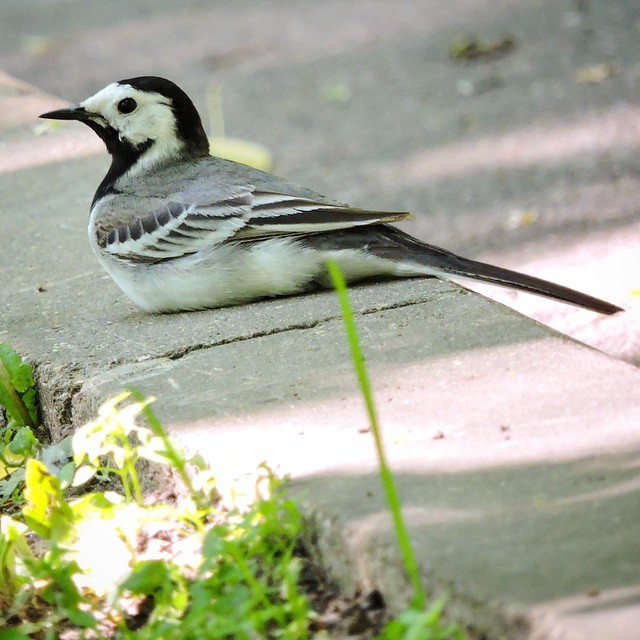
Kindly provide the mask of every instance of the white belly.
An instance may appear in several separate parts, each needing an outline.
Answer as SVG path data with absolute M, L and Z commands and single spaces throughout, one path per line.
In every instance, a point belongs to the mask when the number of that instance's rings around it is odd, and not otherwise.
M 299 293 L 307 289 L 316 281 L 327 286 L 326 260 L 333 257 L 341 267 L 347 280 L 352 281 L 376 275 L 416 275 L 416 273 L 403 273 L 397 263 L 369 255 L 359 250 L 342 250 L 322 252 L 305 248 L 303 243 L 290 238 L 277 238 L 272 240 L 240 244 L 226 244 L 182 258 L 156 263 L 132 263 L 118 259 L 100 249 L 92 239 L 92 246 L 102 265 L 122 290 L 136 305 L 149 312 L 159 312 L 200 309 L 233 305 L 264 297 Z

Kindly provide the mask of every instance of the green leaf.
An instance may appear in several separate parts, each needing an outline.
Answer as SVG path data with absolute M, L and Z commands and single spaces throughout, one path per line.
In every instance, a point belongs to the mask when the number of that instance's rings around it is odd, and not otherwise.
M 16 490 L 24 481 L 24 469 L 21 468 L 15 471 L 5 479 L 0 481 L 0 500 L 10 500 Z
M 72 483 L 76 469 L 76 464 L 72 461 L 62 467 L 58 473 L 58 478 L 64 486 L 68 486 Z
M 17 557 L 22 561 L 30 559 L 33 557 L 25 537 L 27 529 L 25 525 L 16 521 L 8 516 L 2 515 L 0 518 L 0 574 L 4 578 L 0 582 L 0 594 L 13 592 L 16 588 L 16 580 L 18 572 L 18 566 Z M 7 604 L 7 597 L 0 597 L 5 605 Z
M 30 416 L 34 424 L 39 424 L 39 411 L 37 403 L 37 394 L 35 386 L 32 386 L 23 393 L 22 397 L 22 401 Z
M 0 629 L 0 640 L 30 640 L 30 636 L 22 631 L 15 629 Z
M 38 420 L 35 393 L 35 385 L 32 373 L 32 366 L 27 362 L 22 360 L 18 354 L 6 343 L 0 343 L 0 405 L 5 407 L 8 419 L 16 422 L 18 426 L 35 426 Z M 23 395 L 27 395 L 27 407 L 24 401 Z
M 23 393 L 33 386 L 34 382 L 32 374 L 32 368 L 30 364 L 22 359 L 12 348 L 8 343 L 0 343 L 0 359 L 12 380 L 13 385 L 19 393 Z
M 166 563 L 159 560 L 140 561 L 126 579 L 121 583 L 121 589 L 129 591 L 135 594 L 149 595 L 153 593 L 158 589 L 166 582 L 170 580 L 173 569 Z
M 465 640 L 465 634 L 461 627 L 454 625 L 443 626 L 442 616 L 446 598 L 440 598 L 432 603 L 431 607 L 425 610 L 410 608 L 401 613 L 398 618 L 388 623 L 376 640 Z
M 97 625 L 97 620 L 93 615 L 86 611 L 76 608 L 66 608 L 65 612 L 70 621 L 74 624 L 82 628 L 89 628 L 94 629 Z
M 14 454 L 25 456 L 31 455 L 38 444 L 38 442 L 30 428 L 25 426 L 21 428 L 17 431 L 8 447 L 9 451 Z
M 41 537 L 51 540 L 58 540 L 63 537 L 70 527 L 74 518 L 72 510 L 63 496 L 58 479 L 48 473 L 44 464 L 34 459 L 28 459 L 25 474 L 25 488 L 24 495 L 26 503 L 22 511 L 25 522 Z
M 189 463 L 194 466 L 200 471 L 204 471 L 208 469 L 208 464 L 200 454 L 195 454 L 189 459 Z

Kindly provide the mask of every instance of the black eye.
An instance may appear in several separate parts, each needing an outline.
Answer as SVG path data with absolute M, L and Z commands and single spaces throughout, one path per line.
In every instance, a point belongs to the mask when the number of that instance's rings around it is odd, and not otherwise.
M 128 114 L 133 112 L 137 107 L 137 102 L 132 98 L 128 97 L 119 101 L 117 107 L 119 112 L 123 114 Z

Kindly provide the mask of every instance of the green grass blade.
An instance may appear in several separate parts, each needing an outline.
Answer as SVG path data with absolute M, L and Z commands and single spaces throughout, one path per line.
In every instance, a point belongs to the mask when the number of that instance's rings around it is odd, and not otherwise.
M 406 570 L 413 588 L 412 606 L 418 609 L 423 609 L 426 602 L 426 596 L 422 585 L 418 566 L 401 510 L 401 502 L 392 473 L 387 463 L 382 440 L 382 436 L 371 387 L 362 352 L 351 307 L 349 302 L 345 280 L 339 267 L 335 261 L 329 260 L 327 264 L 328 270 L 339 298 L 346 331 L 356 373 L 365 403 L 375 443 L 381 478 L 387 499 Z

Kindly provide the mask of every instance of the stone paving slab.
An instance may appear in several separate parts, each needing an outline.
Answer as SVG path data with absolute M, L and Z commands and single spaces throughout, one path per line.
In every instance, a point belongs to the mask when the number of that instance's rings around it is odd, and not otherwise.
M 637 615 L 637 557 L 640 552 L 634 525 L 640 517 L 638 462 L 640 407 L 636 401 L 640 377 L 636 370 L 557 336 L 510 313 L 500 314 L 466 296 L 441 296 L 433 313 L 434 300 L 368 314 L 358 319 L 392 465 L 396 473 L 416 551 L 431 589 L 453 589 L 459 614 L 490 630 L 489 638 L 502 631 L 515 638 L 514 627 L 535 620 L 536 633 L 559 633 L 566 638 L 570 615 L 583 627 L 597 600 L 605 613 L 628 604 Z M 320 528 L 326 562 L 348 587 L 381 585 L 392 606 L 400 608 L 407 594 L 378 479 L 370 434 L 361 432 L 367 425 L 339 320 L 328 320 L 310 328 L 289 330 L 192 352 L 177 360 L 157 360 L 137 365 L 123 365 L 88 380 L 74 398 L 73 408 L 80 415 L 92 415 L 98 403 L 121 387 L 124 380 L 157 397 L 159 416 L 192 451 L 199 450 L 213 465 L 224 483 L 242 472 L 251 472 L 262 460 L 291 475 Z M 636 625 L 617 629 L 621 637 L 634 637 Z
M 603 320 L 523 295 L 499 296 L 499 300 L 609 353 L 635 363 L 640 362 L 640 324 L 636 274 L 640 269 L 638 231 L 640 116 L 640 72 L 635 47 L 639 27 L 635 0 L 588 2 L 458 0 L 442 3 L 437 0 L 330 0 L 186 1 L 178 5 L 166 1 L 116 0 L 103 7 L 76 0 L 50 0 L 33 5 L 7 0 L 0 23 L 0 66 L 68 100 L 80 100 L 113 79 L 155 72 L 173 77 L 190 93 L 208 121 L 207 96 L 214 87 L 221 88 L 227 134 L 260 142 L 273 152 L 277 172 L 343 201 L 362 206 L 412 209 L 417 215 L 407 229 L 430 242 L 511 267 L 529 270 L 635 309 L 635 313 Z M 41 144 L 45 137 L 15 140 L 0 157 L 0 163 L 41 161 L 99 149 L 97 138 L 72 126 L 61 130 L 59 145 Z M 512 55 L 473 64 L 456 64 L 447 56 L 453 39 L 462 34 L 493 42 L 508 33 L 517 40 Z M 579 81 L 580 74 L 603 63 L 611 65 L 600 81 Z M 495 298 L 500 292 L 489 288 L 482 293 Z M 335 87 L 344 99 L 330 99 Z

